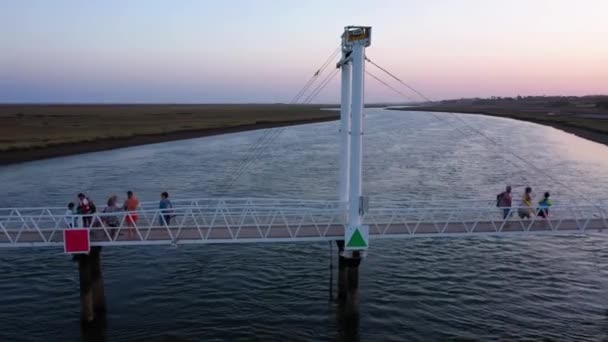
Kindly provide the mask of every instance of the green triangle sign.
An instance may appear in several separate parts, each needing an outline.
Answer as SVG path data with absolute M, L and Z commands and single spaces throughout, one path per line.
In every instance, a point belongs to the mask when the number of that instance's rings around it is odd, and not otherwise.
M 367 244 L 359 230 L 360 229 L 356 229 L 354 233 L 352 235 L 347 245 L 347 247 L 358 248 L 363 248 L 367 247 Z

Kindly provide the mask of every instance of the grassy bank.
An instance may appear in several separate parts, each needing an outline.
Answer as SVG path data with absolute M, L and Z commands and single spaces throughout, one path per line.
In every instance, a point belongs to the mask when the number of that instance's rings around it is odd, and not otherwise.
M 528 99 L 517 100 L 513 99 L 497 99 L 487 100 L 473 99 L 451 100 L 420 106 L 412 107 L 390 108 L 396 110 L 406 110 L 479 114 L 516 119 L 551 126 L 593 141 L 608 145 L 608 108 L 597 104 L 603 97 L 561 98 L 550 98 L 537 97 Z
M 0 164 L 4 164 L 37 159 L 166 141 L 183 139 L 255 129 L 331 120 L 338 119 L 338 112 L 324 111 L 318 106 L 308 105 L 259 104 L 219 105 L 208 105 L 0 105 Z

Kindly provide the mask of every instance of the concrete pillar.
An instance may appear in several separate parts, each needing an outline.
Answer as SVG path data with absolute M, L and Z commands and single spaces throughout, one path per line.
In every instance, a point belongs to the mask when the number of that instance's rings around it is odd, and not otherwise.
M 97 315 L 101 314 L 105 314 L 106 310 L 106 304 L 102 270 L 101 263 L 101 247 L 92 247 L 91 251 L 89 256 L 91 264 L 91 277 L 93 297 L 93 307 L 94 311 Z
M 80 294 L 81 310 L 81 323 L 89 323 L 93 322 L 95 317 L 94 313 L 93 300 L 93 294 L 91 280 L 91 265 L 89 256 L 84 254 L 76 256 L 76 259 L 78 263 L 79 271 Z

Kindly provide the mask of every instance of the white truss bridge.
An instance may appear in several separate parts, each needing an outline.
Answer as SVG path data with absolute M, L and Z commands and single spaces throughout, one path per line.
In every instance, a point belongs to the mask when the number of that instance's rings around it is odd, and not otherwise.
M 144 203 L 137 212 L 138 220 L 134 226 L 129 225 L 128 212 L 117 212 L 110 214 L 96 213 L 91 215 L 89 228 L 92 246 L 161 245 L 226 243 L 303 242 L 344 240 L 348 210 L 346 204 L 338 201 L 289 200 L 245 198 L 221 198 L 175 201 L 171 212 L 152 208 L 156 203 Z M 530 219 L 520 219 L 517 215 L 517 207 L 512 209 L 513 215 L 507 220 L 502 220 L 502 211 L 491 202 L 477 201 L 431 201 L 425 202 L 380 202 L 363 215 L 363 223 L 369 227 L 369 239 L 490 235 L 541 234 L 555 234 L 601 232 L 608 227 L 608 204 L 595 205 L 573 202 L 559 203 L 552 207 L 548 218 L 534 216 Z M 0 247 L 40 247 L 63 246 L 63 230 L 70 229 L 71 222 L 82 222 L 82 216 L 65 216 L 65 208 L 50 207 L 46 208 L 0 208 Z M 172 216 L 168 224 L 164 219 L 165 215 Z

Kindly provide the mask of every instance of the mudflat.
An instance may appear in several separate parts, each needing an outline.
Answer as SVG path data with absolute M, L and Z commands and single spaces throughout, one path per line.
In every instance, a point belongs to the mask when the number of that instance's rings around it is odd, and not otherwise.
M 105 105 L 86 104 L 78 105 L 37 105 L 5 104 L 0 106 L 0 164 L 5 164 L 45 158 L 167 141 L 191 138 L 249 130 L 332 120 L 338 119 L 339 112 L 322 110 L 320 105 L 254 104 L 127 104 Z

